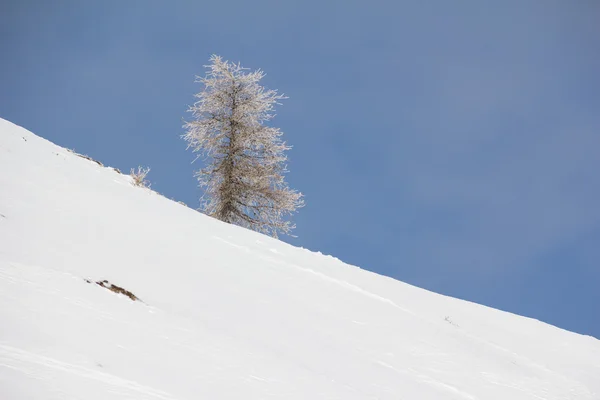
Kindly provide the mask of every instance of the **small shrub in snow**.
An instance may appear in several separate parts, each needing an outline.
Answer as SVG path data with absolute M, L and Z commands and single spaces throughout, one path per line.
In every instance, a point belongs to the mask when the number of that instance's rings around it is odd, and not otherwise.
M 131 169 L 130 174 L 133 180 L 133 184 L 136 186 L 146 188 L 150 188 L 150 183 L 149 181 L 145 179 L 147 175 L 150 171 L 150 167 L 144 167 L 138 166 L 137 170 L 133 169 Z

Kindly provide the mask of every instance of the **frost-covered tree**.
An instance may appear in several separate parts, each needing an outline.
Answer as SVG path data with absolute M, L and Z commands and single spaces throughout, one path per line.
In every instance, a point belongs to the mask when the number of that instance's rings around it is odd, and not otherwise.
M 248 228 L 277 237 L 278 233 L 288 234 L 295 226 L 285 218 L 304 205 L 302 194 L 289 188 L 284 179 L 286 157 L 285 152 L 291 147 L 281 140 L 282 132 L 278 129 L 265 124 L 273 118 L 274 106 L 285 97 L 274 90 L 266 89 L 258 84 L 265 74 L 260 70 L 251 72 L 237 64 L 222 60 L 220 56 L 212 55 L 205 77 L 196 77 L 196 81 L 203 84 L 204 90 L 194 96 L 198 99 L 189 109 L 195 119 L 184 124 L 187 133 L 182 136 L 188 143 L 188 147 L 205 158 L 206 167 L 199 170 L 196 175 L 204 192 L 201 202 L 201 209 L 206 213 L 223 221 Z

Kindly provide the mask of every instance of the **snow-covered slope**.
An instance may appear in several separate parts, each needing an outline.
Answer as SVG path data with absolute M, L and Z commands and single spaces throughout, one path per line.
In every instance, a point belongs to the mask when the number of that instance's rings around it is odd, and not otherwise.
M 439 295 L 350 266 L 336 259 L 294 247 L 262 235 L 216 221 L 146 189 L 132 187 L 130 177 L 80 157 L 6 121 L 0 119 L 0 400 L 42 399 L 150 399 L 401 399 L 416 400 L 439 399 L 600 399 L 600 341 L 565 331 L 541 322 Z M 92 283 L 105 279 L 134 293 L 144 302 L 136 302 Z

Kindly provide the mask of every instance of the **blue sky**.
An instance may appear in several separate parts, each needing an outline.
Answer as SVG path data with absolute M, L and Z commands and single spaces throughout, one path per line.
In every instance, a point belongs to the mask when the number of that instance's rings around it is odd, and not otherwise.
M 286 238 L 290 243 L 331 254 L 349 263 L 441 293 L 540 319 L 554 325 L 600 338 L 600 73 L 600 3 L 593 1 L 468 1 L 464 2 L 338 1 L 149 1 L 57 2 L 8 0 L 0 4 L 0 115 L 62 146 L 69 147 L 126 171 L 137 165 L 150 165 L 153 189 L 196 208 L 201 193 L 193 177 L 193 157 L 180 138 L 187 107 L 201 87 L 193 82 L 212 53 L 268 74 L 262 83 L 289 96 L 273 121 L 291 145 L 288 182 L 306 195 L 306 207 L 295 217 L 297 238 Z

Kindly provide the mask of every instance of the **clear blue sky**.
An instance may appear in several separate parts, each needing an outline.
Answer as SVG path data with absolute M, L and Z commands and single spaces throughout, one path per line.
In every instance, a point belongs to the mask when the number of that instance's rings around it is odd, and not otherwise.
M 286 238 L 290 243 L 331 254 L 349 263 L 432 290 L 546 321 L 563 328 L 600 337 L 600 2 L 591 0 L 485 1 L 214 1 L 44 1 L 10 0 L 0 3 L 0 115 L 60 145 L 71 148 L 126 171 L 139 164 L 150 166 L 153 189 L 196 208 L 201 194 L 192 175 L 195 166 L 180 137 L 187 107 L 200 87 L 192 82 L 212 53 L 266 72 L 265 85 L 289 95 L 274 121 L 294 147 L 290 154 L 288 182 L 306 195 L 307 206 L 295 217 L 298 238 Z

